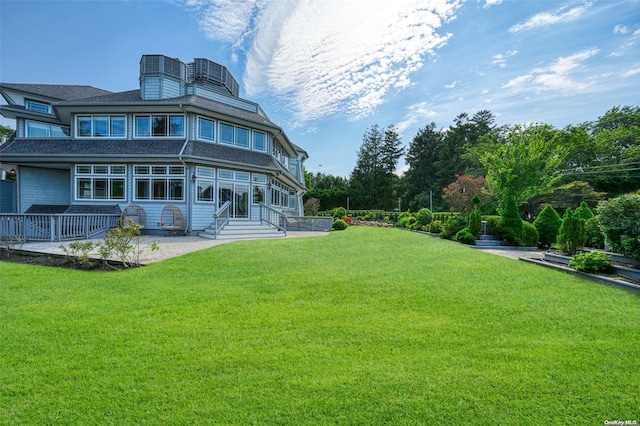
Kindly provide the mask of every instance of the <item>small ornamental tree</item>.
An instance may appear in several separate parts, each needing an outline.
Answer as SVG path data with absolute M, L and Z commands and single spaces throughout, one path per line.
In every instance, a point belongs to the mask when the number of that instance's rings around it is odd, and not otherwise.
M 565 212 L 562 225 L 559 232 L 558 240 L 560 251 L 573 256 L 576 252 L 578 247 L 581 243 L 583 236 L 583 221 L 576 217 L 572 209 L 568 208 Z
M 513 197 L 509 194 L 506 199 L 504 208 L 501 215 L 502 219 L 502 237 L 517 244 L 521 243 L 524 237 L 524 227 L 523 222 Z
M 608 243 L 613 251 L 635 258 L 640 260 L 640 194 L 626 194 L 600 203 L 596 210 L 599 223 Z
M 562 224 L 562 219 L 551 205 L 547 205 L 537 217 L 534 221 L 533 224 L 537 230 L 539 235 L 539 242 L 541 247 L 546 248 L 550 248 L 557 240 L 560 228 Z
M 417 212 L 416 216 L 415 228 L 421 230 L 429 225 L 432 221 L 433 216 L 431 210 L 427 208 L 422 208 Z
M 580 205 L 574 212 L 574 216 L 579 219 L 586 221 L 594 217 L 594 214 L 585 201 L 582 201 Z

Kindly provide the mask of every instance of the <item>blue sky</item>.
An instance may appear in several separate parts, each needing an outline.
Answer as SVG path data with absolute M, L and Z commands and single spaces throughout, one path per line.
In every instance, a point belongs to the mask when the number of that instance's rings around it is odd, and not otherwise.
M 86 84 L 116 92 L 138 88 L 139 61 L 142 54 L 164 54 L 187 62 L 202 56 L 227 66 L 241 85 L 241 96 L 259 103 L 274 122 L 283 127 L 291 140 L 308 151 L 307 170 L 348 177 L 354 166 L 364 132 L 370 125 L 397 125 L 406 147 L 423 126 L 434 121 L 438 127 L 448 127 L 459 113 L 491 110 L 499 125 L 543 122 L 558 127 L 594 120 L 616 105 L 640 105 L 640 0 L 559 1 L 551 0 L 186 0 L 159 1 L 115 0 L 56 1 L 0 0 L 0 81 L 18 83 Z M 2 124 L 13 126 L 13 122 L 2 119 Z

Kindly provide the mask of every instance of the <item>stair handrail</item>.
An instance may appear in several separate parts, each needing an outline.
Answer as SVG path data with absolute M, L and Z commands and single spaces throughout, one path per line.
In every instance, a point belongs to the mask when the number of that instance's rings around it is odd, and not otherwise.
M 287 220 L 286 215 L 281 212 L 263 204 L 259 204 L 260 210 L 260 221 L 266 223 L 275 227 L 279 230 L 283 231 L 286 237 Z
M 229 222 L 230 218 L 230 210 L 231 202 L 227 200 L 223 205 L 219 207 L 217 211 L 213 215 L 214 220 L 213 224 L 213 228 L 216 236 L 222 228 Z

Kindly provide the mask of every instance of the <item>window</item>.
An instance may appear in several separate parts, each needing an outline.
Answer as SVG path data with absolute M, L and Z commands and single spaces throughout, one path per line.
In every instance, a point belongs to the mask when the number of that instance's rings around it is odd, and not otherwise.
M 237 172 L 230 170 L 219 169 L 218 174 L 219 179 L 234 180 L 248 182 L 250 181 L 250 174 L 246 172 Z
M 215 122 L 198 116 L 198 138 L 204 140 L 211 141 L 215 141 Z
M 76 117 L 76 133 L 77 137 L 97 137 L 95 138 L 107 137 L 122 138 L 126 136 L 126 119 L 124 115 L 117 116 L 103 115 L 81 115 Z
M 165 200 L 180 201 L 184 201 L 184 176 L 185 170 L 183 166 L 157 166 L 134 166 L 135 193 L 133 198 L 140 200 L 167 201 Z
M 249 148 L 250 131 L 249 130 L 244 128 L 236 127 L 235 130 L 235 145 L 241 147 L 245 148 Z
M 31 100 L 26 99 L 25 104 L 25 108 L 28 110 L 43 113 L 49 114 L 51 113 L 50 106 L 49 104 L 43 102 Z
M 81 200 L 125 200 L 125 179 L 126 167 L 122 165 L 76 165 L 76 199 Z
M 68 137 L 70 133 L 69 128 L 60 126 L 37 122 L 27 121 L 27 137 L 40 138 L 61 138 Z
M 271 206 L 278 206 L 282 207 L 289 208 L 290 204 L 290 194 L 296 194 L 288 186 L 279 181 L 275 179 L 271 179 Z
M 261 132 L 254 131 L 253 134 L 253 149 L 259 151 L 266 152 L 266 134 Z
M 234 127 L 230 125 L 222 123 L 220 123 L 220 142 L 222 143 L 234 145 Z
M 252 177 L 252 182 L 255 183 L 265 183 L 266 185 L 267 179 L 266 175 L 258 174 L 253 174 Z
M 223 123 L 219 123 L 219 142 L 224 144 L 233 145 L 244 148 L 250 148 L 251 136 L 251 130 L 246 128 L 234 126 L 229 124 Z
M 265 202 L 265 198 L 266 188 L 264 185 L 253 185 L 253 198 L 252 200 L 253 204 L 260 204 Z
M 135 117 L 135 137 L 184 137 L 184 115 L 140 115 Z
M 215 180 L 213 179 L 215 176 L 215 169 L 210 167 L 196 166 L 196 174 L 197 178 L 196 182 L 197 192 L 197 202 L 208 202 L 212 203 L 215 202 Z

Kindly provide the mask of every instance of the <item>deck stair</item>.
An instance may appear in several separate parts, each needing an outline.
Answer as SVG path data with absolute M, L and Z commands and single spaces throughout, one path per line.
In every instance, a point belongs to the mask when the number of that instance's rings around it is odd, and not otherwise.
M 479 248 L 488 248 L 499 247 L 500 245 L 501 240 L 497 237 L 492 235 L 481 235 L 479 240 L 475 240 L 475 245 Z
M 236 220 L 230 220 L 219 232 L 217 235 L 212 228 L 207 228 L 203 231 L 199 233 L 200 237 L 211 239 L 251 239 L 274 238 L 278 238 L 285 237 L 285 233 L 270 225 L 261 223 L 260 221 Z

